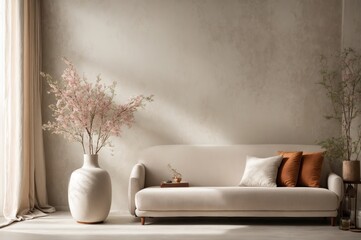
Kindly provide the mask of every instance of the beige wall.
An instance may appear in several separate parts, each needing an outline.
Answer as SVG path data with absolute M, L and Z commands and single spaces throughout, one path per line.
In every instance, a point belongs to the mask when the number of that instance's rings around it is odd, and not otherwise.
M 360 52 L 361 50 L 361 1 L 357 0 L 343 0 L 343 12 L 342 37 L 342 47 L 345 48 L 351 47 Z M 356 123 L 354 127 L 354 134 L 358 133 L 357 132 L 357 126 L 361 123 L 361 119 L 359 116 L 356 120 Z M 357 199 L 359 200 L 359 206 L 361 206 L 361 197 Z M 359 196 L 361 196 L 361 189 L 359 186 Z
M 113 187 L 113 209 L 125 210 L 127 206 L 127 191 L 128 177 L 139 150 L 151 145 L 166 144 L 206 144 L 271 143 L 313 144 L 318 140 L 338 134 L 340 129 L 336 123 L 325 121 L 323 117 L 331 108 L 323 90 L 315 83 L 320 80 L 319 69 L 319 54 L 329 54 L 340 49 L 341 41 L 342 4 L 341 0 L 328 0 L 312 1 L 308 0 L 242 1 L 179 1 L 173 0 L 115 1 L 93 0 L 86 1 L 62 0 L 44 0 L 42 6 L 43 22 L 43 70 L 55 76 L 59 76 L 64 66 L 60 60 L 60 56 L 67 56 L 91 80 L 100 72 L 106 82 L 117 81 L 118 101 L 122 101 L 130 96 L 142 93 L 155 95 L 155 102 L 137 114 L 137 124 L 130 130 L 126 129 L 122 138 L 113 138 L 114 157 L 107 148 L 100 155 L 101 165 L 111 173 Z M 58 206 L 67 206 L 67 184 L 71 172 L 82 165 L 82 154 L 80 146 L 74 143 L 68 143 L 60 137 L 45 133 L 45 142 L 48 177 L 49 203 Z M 47 105 L 52 101 L 44 87 L 43 108 L 45 122 L 51 117 Z
M 357 0 L 344 0 L 343 3 L 344 12 L 343 16 L 342 33 L 342 47 L 344 48 L 351 47 L 355 49 L 356 50 L 361 51 L 361 1 Z

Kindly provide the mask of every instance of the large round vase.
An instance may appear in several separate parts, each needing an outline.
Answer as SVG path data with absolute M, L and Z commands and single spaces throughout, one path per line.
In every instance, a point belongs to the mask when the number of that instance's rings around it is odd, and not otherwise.
M 107 217 L 109 213 L 111 204 L 111 181 L 108 172 L 100 168 L 98 161 L 98 155 L 90 155 L 84 154 L 84 163 L 82 167 L 74 171 L 71 175 L 68 190 L 68 198 L 70 211 L 73 218 L 80 223 L 96 223 L 103 222 Z

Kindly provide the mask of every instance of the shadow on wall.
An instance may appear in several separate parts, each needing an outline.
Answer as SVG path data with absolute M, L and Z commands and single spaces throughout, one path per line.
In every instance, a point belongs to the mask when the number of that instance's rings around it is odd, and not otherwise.
M 220 3 L 213 2 L 212 4 L 170 3 L 160 5 L 147 3 L 113 2 L 113 8 L 99 1 L 91 1 L 84 6 L 77 3 L 62 6 L 62 13 L 68 16 L 65 28 L 72 36 L 64 50 L 74 57 L 74 63 L 81 69 L 86 70 L 89 77 L 102 72 L 108 75 L 110 79 L 119 79 L 119 88 L 133 94 L 144 92 L 154 93 L 157 99 L 150 107 L 150 115 L 157 120 L 154 129 L 161 129 L 167 124 L 174 123 L 170 126 L 174 134 L 179 134 L 178 129 L 182 129 L 181 135 L 191 134 L 182 138 L 189 143 L 212 143 L 216 144 L 241 143 L 312 143 L 326 133 L 325 127 L 318 123 L 319 130 L 315 131 L 314 124 L 323 118 L 312 113 L 322 113 L 324 103 L 320 99 L 317 89 L 309 88 L 296 94 L 289 94 L 290 89 L 304 89 L 305 85 L 316 82 L 316 70 L 305 66 L 305 71 L 300 71 L 301 63 L 295 68 L 280 70 L 280 66 L 299 59 L 303 63 L 318 54 L 304 55 L 305 49 L 297 49 L 285 52 L 288 56 L 282 56 L 277 51 L 267 56 L 257 50 L 272 48 L 272 44 L 277 43 L 277 46 L 290 40 L 264 36 L 264 41 L 254 41 L 252 34 L 244 35 L 241 28 L 234 31 L 244 16 L 232 10 L 243 5 L 235 2 L 228 5 L 221 4 L 221 11 L 214 11 Z M 273 24 L 274 16 L 262 7 L 257 14 L 267 13 L 265 20 L 252 22 L 251 26 L 270 31 L 264 24 Z M 71 26 L 73 22 L 84 31 L 79 32 Z M 225 21 L 214 19 L 214 15 L 225 16 Z M 244 4 L 246 8 L 256 11 L 253 4 Z M 121 9 L 121 14 L 114 15 L 115 9 Z M 100 14 L 100 18 L 93 18 L 94 14 Z M 236 48 L 239 44 L 246 47 L 240 49 Z M 78 11 L 70 10 L 70 5 Z M 184 19 L 185 13 L 190 19 Z M 87 72 L 94 69 L 95 73 Z M 220 37 L 215 37 L 216 32 Z M 313 117 L 309 117 L 310 111 Z
M 125 129 L 122 138 L 113 138 L 114 158 L 108 149 L 101 152 L 100 163 L 112 175 L 113 189 L 113 207 L 123 209 L 127 204 L 126 194 L 129 174 L 139 151 L 148 146 L 163 144 L 232 144 L 244 143 L 255 144 L 267 143 L 314 144 L 316 140 L 339 134 L 338 126 L 324 122 L 323 116 L 330 107 L 327 99 L 316 85 L 319 75 L 315 60 L 319 52 L 327 53 L 339 48 L 339 27 L 338 2 L 303 2 L 299 4 L 313 11 L 302 11 L 303 8 L 294 8 L 291 1 L 282 2 L 282 8 L 272 1 L 264 5 L 256 1 L 230 1 L 226 4 L 221 1 L 106 1 L 97 0 L 87 1 L 63 1 L 43 0 L 42 5 L 43 43 L 43 61 L 44 71 L 59 77 L 64 68 L 60 60 L 61 55 L 68 57 L 81 72 L 85 72 L 90 81 L 101 72 L 105 83 L 110 84 L 112 79 L 118 82 L 116 101 L 123 102 L 129 96 L 141 94 L 155 94 L 155 101 L 136 114 L 136 123 L 132 129 Z M 67 206 L 67 184 L 71 171 L 82 165 L 82 150 L 77 144 L 68 143 L 62 138 L 45 133 L 45 148 L 47 163 L 49 200 L 53 205 Z M 43 122 L 51 118 L 51 113 L 47 106 L 54 100 L 46 94 L 47 87 L 43 89 Z M 279 13 L 296 10 L 287 24 L 280 24 Z M 322 7 L 324 14 L 313 14 Z M 313 19 L 322 25 L 315 28 Z M 325 32 L 320 31 L 320 27 L 325 27 Z

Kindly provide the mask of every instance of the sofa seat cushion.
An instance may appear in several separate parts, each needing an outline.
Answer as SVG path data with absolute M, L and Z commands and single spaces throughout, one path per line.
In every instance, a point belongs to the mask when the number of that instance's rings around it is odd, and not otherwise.
M 325 211 L 336 210 L 338 206 L 338 199 L 335 193 L 323 188 L 312 188 L 302 187 L 292 188 L 242 187 L 199 187 L 177 188 L 168 188 L 151 187 L 140 190 L 136 195 L 136 208 L 141 211 L 256 211 Z

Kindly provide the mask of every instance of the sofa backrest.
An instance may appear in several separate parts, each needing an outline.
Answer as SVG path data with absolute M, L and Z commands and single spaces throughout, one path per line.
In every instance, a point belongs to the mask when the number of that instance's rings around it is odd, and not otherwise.
M 183 180 L 189 182 L 191 186 L 237 186 L 241 179 L 244 171 L 247 155 L 259 157 L 268 157 L 277 155 L 277 151 L 292 151 L 315 152 L 323 151 L 321 147 L 317 145 L 285 145 L 278 144 L 276 145 L 236 145 L 220 146 L 198 145 L 161 145 L 148 148 L 142 151 L 139 157 L 139 162 L 145 165 L 146 171 L 145 187 L 154 186 L 159 186 L 161 181 L 172 179 L 172 174 L 167 165 L 169 164 L 182 174 Z M 321 186 L 326 188 L 326 178 L 330 170 L 328 161 L 325 159 L 322 172 L 321 181 Z

